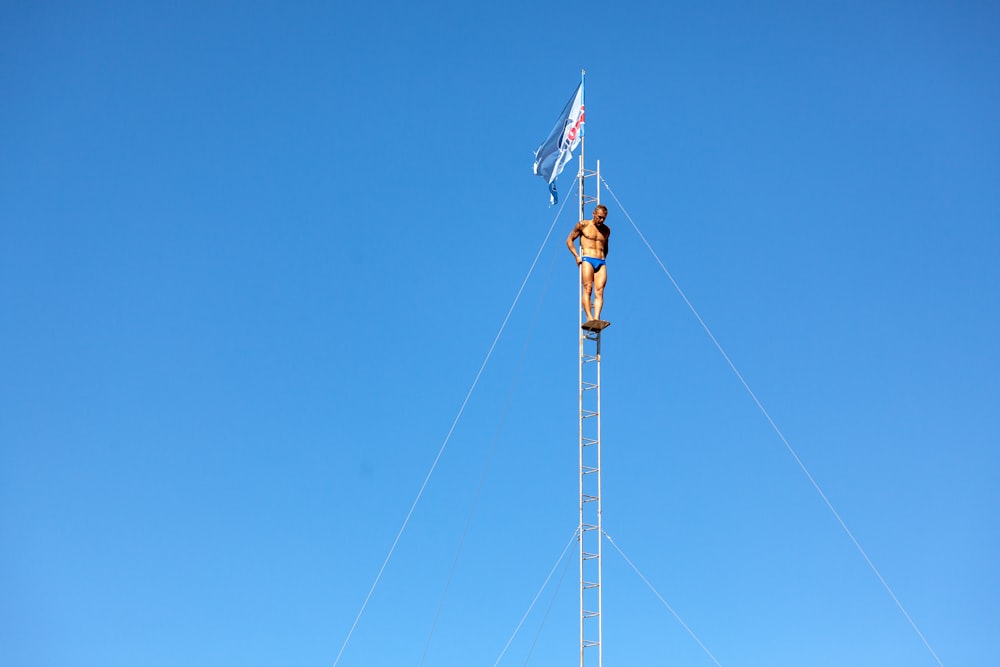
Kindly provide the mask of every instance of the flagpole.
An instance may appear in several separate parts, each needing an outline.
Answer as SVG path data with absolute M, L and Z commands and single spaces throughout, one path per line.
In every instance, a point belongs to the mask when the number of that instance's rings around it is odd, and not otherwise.
M 586 133 L 585 124 L 581 128 L 580 157 L 579 163 L 578 182 L 579 206 L 579 213 L 578 220 L 583 220 L 585 213 L 585 147 Z M 585 110 L 585 69 L 581 69 L 581 98 L 582 104 Z
M 601 559 L 602 527 L 600 464 L 600 388 L 601 330 L 608 322 L 594 322 L 590 328 L 584 329 L 584 316 L 583 261 L 578 265 L 580 270 L 578 311 L 579 315 L 579 437 L 579 525 L 577 533 L 580 562 L 580 667 L 585 667 L 587 648 L 596 648 L 597 667 L 603 667 L 602 572 Z M 534 172 L 548 181 L 551 205 L 557 202 L 555 179 L 571 159 L 575 148 L 580 147 L 578 174 L 578 220 L 585 220 L 585 206 L 591 202 L 599 202 L 600 192 L 599 171 L 588 173 L 585 167 L 585 70 L 581 68 L 581 80 L 574 94 L 564 108 L 550 134 L 535 152 Z M 587 197 L 585 190 L 585 179 L 589 176 L 598 176 L 595 197 Z M 596 621 L 596 637 L 584 631 L 592 626 Z M 597 347 L 591 354 L 586 343 L 594 343 Z M 584 366 L 588 370 L 585 381 Z M 589 425 L 585 433 L 584 422 Z
M 584 157 L 586 132 L 584 127 L 582 134 L 580 144 L 580 152 L 578 174 L 578 215 L 577 220 L 583 220 L 585 213 L 585 161 Z M 581 100 L 585 110 L 585 69 L 581 69 Z M 582 262 L 580 266 L 581 280 L 579 281 L 579 297 L 578 301 L 582 304 L 583 297 L 582 276 Z M 580 312 L 580 325 L 583 325 L 583 311 L 581 305 Z
M 585 602 L 584 538 L 582 529 L 584 518 L 582 502 L 580 506 L 578 545 L 580 554 L 579 565 L 580 584 L 579 589 L 579 600 L 580 612 L 579 625 L 580 647 L 580 667 L 584 667 L 586 661 L 584 648 L 586 639 L 584 610 Z M 578 177 L 578 221 L 584 220 L 585 175 L 585 138 L 586 134 L 585 129 L 581 138 Z M 579 353 L 582 360 L 585 350 L 582 329 L 584 314 L 582 303 L 584 294 L 582 282 L 583 271 L 581 262 L 578 284 L 579 295 L 577 307 L 579 315 Z M 581 68 L 581 99 L 583 103 L 585 115 L 585 70 Z M 583 382 L 583 366 L 581 362 L 578 372 L 580 387 Z M 579 481 L 579 490 L 581 499 L 584 491 L 582 474 Z M 584 462 L 582 446 L 579 452 L 579 461 L 581 470 Z M 583 420 L 580 419 L 579 435 L 581 442 L 583 438 Z M 582 415 L 583 403 L 583 393 L 581 389 L 580 396 L 580 410 Z

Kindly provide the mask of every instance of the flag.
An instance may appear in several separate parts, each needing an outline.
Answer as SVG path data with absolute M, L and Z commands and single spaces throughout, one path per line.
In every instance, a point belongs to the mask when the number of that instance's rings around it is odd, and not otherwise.
M 563 110 L 549 136 L 535 152 L 534 173 L 547 181 L 549 188 L 551 205 L 557 203 L 556 179 L 570 160 L 573 152 L 582 140 L 584 120 L 584 104 L 583 83 L 581 82 Z

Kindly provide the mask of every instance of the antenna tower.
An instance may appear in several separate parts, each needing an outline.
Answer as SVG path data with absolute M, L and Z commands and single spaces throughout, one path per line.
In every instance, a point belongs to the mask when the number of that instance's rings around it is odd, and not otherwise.
M 579 344 L 579 523 L 578 533 L 580 566 L 580 667 L 603 667 L 602 572 L 601 428 L 601 329 L 583 329 L 584 317 L 582 306 L 583 291 L 581 279 L 580 289 Z M 578 178 L 579 186 L 579 220 L 585 219 L 586 205 L 600 203 L 600 161 L 596 171 L 587 171 L 584 166 L 583 147 L 581 143 Z M 596 195 L 590 196 L 585 193 L 585 179 L 596 177 Z

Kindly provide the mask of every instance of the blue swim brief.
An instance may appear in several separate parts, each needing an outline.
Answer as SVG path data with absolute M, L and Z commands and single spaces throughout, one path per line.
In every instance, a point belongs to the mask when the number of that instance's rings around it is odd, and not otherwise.
M 582 260 L 588 262 L 593 268 L 595 272 L 599 271 L 606 263 L 604 259 L 595 258 L 586 256 L 582 256 Z

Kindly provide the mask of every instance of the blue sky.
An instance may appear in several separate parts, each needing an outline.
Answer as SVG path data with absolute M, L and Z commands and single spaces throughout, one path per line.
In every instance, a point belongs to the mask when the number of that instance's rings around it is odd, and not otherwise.
M 1000 613 L 998 514 L 1000 359 L 1000 10 L 986 2 L 600 4 L 56 2 L 7 2 L 0 11 L 0 532 L 0 663 L 25 666 L 292 665 L 493 665 L 549 572 L 554 575 L 499 664 L 575 664 L 578 650 L 576 556 L 558 559 L 577 524 L 577 271 L 562 242 L 575 221 L 575 205 L 549 209 L 544 184 L 531 174 L 532 154 L 587 68 L 587 166 L 597 159 L 622 208 L 604 191 L 612 230 L 603 368 L 604 526 L 617 545 L 725 667 L 938 665 L 826 506 L 636 232 L 645 237 L 893 590 L 944 665 L 994 665 Z M 608 664 L 715 665 L 616 551 L 604 547 L 605 660 Z M 349 642 L 340 649 L 540 247 L 539 259 Z

